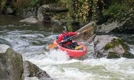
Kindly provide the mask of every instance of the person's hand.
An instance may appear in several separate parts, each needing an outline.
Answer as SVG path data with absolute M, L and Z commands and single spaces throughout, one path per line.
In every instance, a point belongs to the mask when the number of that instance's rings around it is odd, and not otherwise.
M 80 35 L 80 32 L 77 32 L 77 35 Z
M 68 41 L 68 39 L 64 40 L 60 41 L 63 43 Z
M 77 34 L 77 36 L 80 35 L 80 32 L 77 32 L 76 36 Z
M 63 39 L 61 42 L 65 42 Z
M 65 41 L 63 40 L 59 43 L 63 44 Z

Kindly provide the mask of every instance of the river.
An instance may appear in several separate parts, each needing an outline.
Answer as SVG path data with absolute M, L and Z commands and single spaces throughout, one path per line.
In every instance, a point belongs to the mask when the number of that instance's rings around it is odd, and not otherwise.
M 26 60 L 27 60 L 35 64 L 40 68 L 43 70 L 44 70 L 55 80 L 134 80 L 134 59 L 121 58 L 119 59 L 107 59 L 105 58 L 95 59 L 93 55 L 94 52 L 93 47 L 93 43 L 89 44 L 88 48 L 88 52 L 86 55 L 79 59 L 70 59 L 66 52 L 58 50 L 55 50 L 47 51 L 46 48 L 50 43 L 52 43 L 55 38 L 60 32 L 61 31 L 56 31 L 61 27 L 51 25 L 49 24 L 41 25 L 43 24 L 38 24 L 34 25 L 30 24 L 19 23 L 17 22 L 21 19 L 20 17 L 4 16 L 0 16 L 0 39 L 1 43 L 9 44 L 15 51 L 21 54 L 22 54 L 24 62 Z M 127 35 L 123 37 L 123 35 L 121 34 L 116 35 L 120 37 L 130 44 L 131 48 L 131 52 L 134 53 L 134 49 L 133 44 L 134 40 L 134 35 L 130 34 L 129 36 Z M 25 78 L 25 80 L 39 80 L 35 77 L 31 78 Z

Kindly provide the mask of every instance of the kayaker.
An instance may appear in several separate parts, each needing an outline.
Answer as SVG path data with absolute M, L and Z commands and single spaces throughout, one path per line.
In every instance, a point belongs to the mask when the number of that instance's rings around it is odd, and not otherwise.
M 77 46 L 79 45 L 75 42 L 71 42 L 73 41 L 69 38 L 76 35 L 79 35 L 79 32 L 68 32 L 68 30 L 66 26 L 64 26 L 62 30 L 62 34 L 59 35 L 57 41 L 60 45 L 66 48 L 73 49 Z

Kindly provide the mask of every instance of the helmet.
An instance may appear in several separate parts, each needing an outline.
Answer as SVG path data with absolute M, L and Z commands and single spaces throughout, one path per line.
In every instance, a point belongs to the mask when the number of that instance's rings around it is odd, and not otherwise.
M 65 25 L 63 28 L 64 31 L 68 31 L 68 29 Z

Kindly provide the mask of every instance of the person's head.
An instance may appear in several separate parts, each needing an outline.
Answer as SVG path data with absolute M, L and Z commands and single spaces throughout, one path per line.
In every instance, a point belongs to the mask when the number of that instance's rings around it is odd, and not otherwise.
M 62 33 L 67 33 L 68 31 L 67 27 L 65 25 L 62 30 L 64 32 Z

